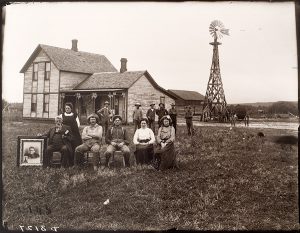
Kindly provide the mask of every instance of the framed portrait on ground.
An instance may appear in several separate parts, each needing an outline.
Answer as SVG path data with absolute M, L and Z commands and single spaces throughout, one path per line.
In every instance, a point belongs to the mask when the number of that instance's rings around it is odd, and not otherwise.
M 42 166 L 43 164 L 43 160 L 47 141 L 47 137 L 35 136 L 18 136 L 18 141 L 17 162 L 17 166 Z

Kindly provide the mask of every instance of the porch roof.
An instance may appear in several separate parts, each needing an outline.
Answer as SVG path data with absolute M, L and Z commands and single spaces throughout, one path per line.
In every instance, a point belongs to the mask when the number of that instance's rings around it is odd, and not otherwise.
M 105 89 L 96 89 L 80 90 L 69 90 L 61 91 L 61 93 L 80 93 L 85 92 L 89 93 L 94 92 L 107 92 L 118 91 L 122 91 L 125 89 L 117 88 L 119 89 L 113 88 L 107 88 Z
M 126 72 L 122 73 L 116 72 L 110 72 L 96 73 L 90 76 L 82 82 L 77 85 L 73 90 L 92 90 L 99 89 L 99 90 L 115 88 L 116 89 L 127 89 L 143 75 L 147 71 L 133 71 L 129 72 Z

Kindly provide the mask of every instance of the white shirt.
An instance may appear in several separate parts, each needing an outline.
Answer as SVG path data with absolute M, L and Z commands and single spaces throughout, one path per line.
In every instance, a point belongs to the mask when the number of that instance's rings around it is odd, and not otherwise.
M 144 128 L 146 129 L 141 128 L 139 129 L 137 129 L 135 133 L 133 138 L 133 142 L 135 145 L 139 144 L 139 140 L 141 140 L 150 139 L 149 144 L 153 144 L 155 141 L 155 137 L 153 131 L 149 128 Z

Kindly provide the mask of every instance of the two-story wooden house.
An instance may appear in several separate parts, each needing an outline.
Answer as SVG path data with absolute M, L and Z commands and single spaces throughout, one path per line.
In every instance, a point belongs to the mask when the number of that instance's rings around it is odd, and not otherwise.
M 122 116 L 125 122 L 132 122 L 132 114 L 136 102 L 140 102 L 144 115 L 151 103 L 165 103 L 166 108 L 170 108 L 170 104 L 174 102 L 175 97 L 170 93 L 158 85 L 147 71 L 127 71 L 127 59 L 122 58 L 120 72 L 116 69 L 106 57 L 102 55 L 78 51 L 77 44 L 78 40 L 72 40 L 72 49 L 66 49 L 40 44 L 31 55 L 23 67 L 20 72 L 24 74 L 23 115 L 23 120 L 53 120 L 55 116 L 63 112 L 64 103 L 68 102 L 72 102 L 83 124 L 85 124 L 87 115 L 98 110 L 103 106 L 105 101 L 109 101 L 111 110 L 112 108 L 114 113 Z

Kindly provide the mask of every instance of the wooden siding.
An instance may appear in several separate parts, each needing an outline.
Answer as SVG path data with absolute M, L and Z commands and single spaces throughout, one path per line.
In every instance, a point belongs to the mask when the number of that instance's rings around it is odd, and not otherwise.
M 58 69 L 56 67 L 53 62 L 51 62 L 51 66 L 50 79 L 50 93 L 53 92 L 57 92 L 55 93 L 59 92 L 59 85 L 60 73 Z
M 42 118 L 43 116 L 43 94 L 37 94 L 37 113 L 36 117 L 38 117 Z
M 154 107 L 158 108 L 158 104 L 160 103 L 160 97 L 163 96 L 165 97 L 165 105 L 166 109 L 170 109 L 171 107 L 170 103 L 175 103 L 175 101 L 171 98 L 153 87 L 152 85 L 145 76 L 142 76 L 139 80 L 132 85 L 128 90 L 128 95 L 127 122 L 133 122 L 132 115 L 133 111 L 135 108 L 135 103 L 139 102 L 142 106 L 140 108 L 142 109 L 143 115 L 144 116 L 145 116 L 147 111 L 150 107 L 151 102 L 156 104 L 156 106 Z M 156 119 L 157 121 L 157 117 L 156 115 Z
M 61 91 L 70 90 L 72 89 L 89 76 L 90 76 L 90 74 L 86 74 L 70 72 L 61 71 L 60 76 L 60 89 Z
M 58 96 L 60 95 L 56 94 L 50 94 L 49 99 L 49 118 L 55 118 L 58 114 Z
M 31 94 L 24 94 L 23 97 L 23 117 L 30 117 L 31 113 L 30 115 L 31 111 Z
M 31 64 L 28 68 L 24 74 L 24 85 L 23 89 L 24 93 L 28 93 L 32 91 L 32 79 L 33 65 Z

